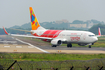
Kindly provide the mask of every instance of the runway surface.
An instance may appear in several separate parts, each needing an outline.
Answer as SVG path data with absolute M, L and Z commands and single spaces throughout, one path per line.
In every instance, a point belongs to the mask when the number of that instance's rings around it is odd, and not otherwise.
M 105 48 L 91 47 L 93 48 L 83 47 L 77 47 L 67 48 L 66 46 L 62 46 L 52 47 L 49 45 L 36 45 L 41 43 L 37 42 L 35 44 L 35 41 L 31 41 L 28 39 L 23 39 L 9 36 L 3 35 L 1 35 L 0 38 L 0 52 L 26 52 L 41 53 L 66 53 L 81 54 L 94 54 L 105 53 Z

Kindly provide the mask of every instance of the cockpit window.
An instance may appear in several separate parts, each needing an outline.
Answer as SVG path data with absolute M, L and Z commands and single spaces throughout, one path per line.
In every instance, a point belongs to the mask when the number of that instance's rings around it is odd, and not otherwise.
M 96 35 L 94 35 L 89 35 L 89 37 L 92 37 Z

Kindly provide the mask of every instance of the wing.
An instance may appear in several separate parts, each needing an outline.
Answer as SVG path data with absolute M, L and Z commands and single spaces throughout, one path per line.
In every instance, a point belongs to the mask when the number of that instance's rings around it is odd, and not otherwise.
M 24 35 L 14 34 L 9 34 L 3 26 L 4 32 L 8 35 L 21 37 L 29 37 L 33 38 L 46 39 L 50 39 L 50 40 L 54 38 L 45 37 L 35 36 L 28 35 Z M 27 32 L 32 32 L 30 31 L 29 31 Z

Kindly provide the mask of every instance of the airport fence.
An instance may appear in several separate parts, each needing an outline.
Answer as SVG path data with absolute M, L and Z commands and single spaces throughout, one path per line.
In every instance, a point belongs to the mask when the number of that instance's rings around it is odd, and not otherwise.
M 39 62 L 31 61 L 20 61 L 16 63 L 11 67 L 9 66 L 11 66 L 14 62 L 9 60 L 7 60 L 5 61 L 7 62 L 3 61 L 1 62 L 6 62 L 0 65 L 2 66 L 0 66 L 2 68 L 0 70 L 7 70 L 9 68 L 10 67 L 10 68 L 10 70 L 12 69 L 13 70 L 105 70 L 105 59 L 92 59 L 94 60 L 82 61 L 78 60 L 64 61 L 37 61 Z
M 7 70 L 8 67 L 12 65 L 11 64 L 15 61 L 13 59 L 9 54 L 5 53 L 0 53 L 0 70 Z
M 21 69 L 26 70 L 105 70 L 105 59 L 93 59 L 91 60 L 84 61 L 80 60 L 76 60 L 64 61 L 37 61 L 39 62 L 31 61 L 22 61 L 17 63 L 20 65 Z M 14 68 L 16 70 L 20 69 L 18 68 L 20 67 L 15 65 Z
M 87 60 L 76 60 L 62 61 L 16 61 L 11 58 L 8 54 L 3 54 L 5 53 L 1 54 L 0 55 L 1 59 L 0 57 L 0 70 L 105 70 L 105 58 L 101 59 L 97 59 Z

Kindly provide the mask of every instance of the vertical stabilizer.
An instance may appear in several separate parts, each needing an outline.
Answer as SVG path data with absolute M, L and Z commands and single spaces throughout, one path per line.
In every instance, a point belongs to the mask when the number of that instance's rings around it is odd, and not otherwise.
M 33 7 L 29 7 L 30 13 L 31 24 L 32 30 L 37 30 L 38 28 L 39 26 L 40 28 L 40 25 L 36 17 L 32 8 Z
M 101 32 L 99 27 L 98 30 L 98 35 L 101 36 Z

